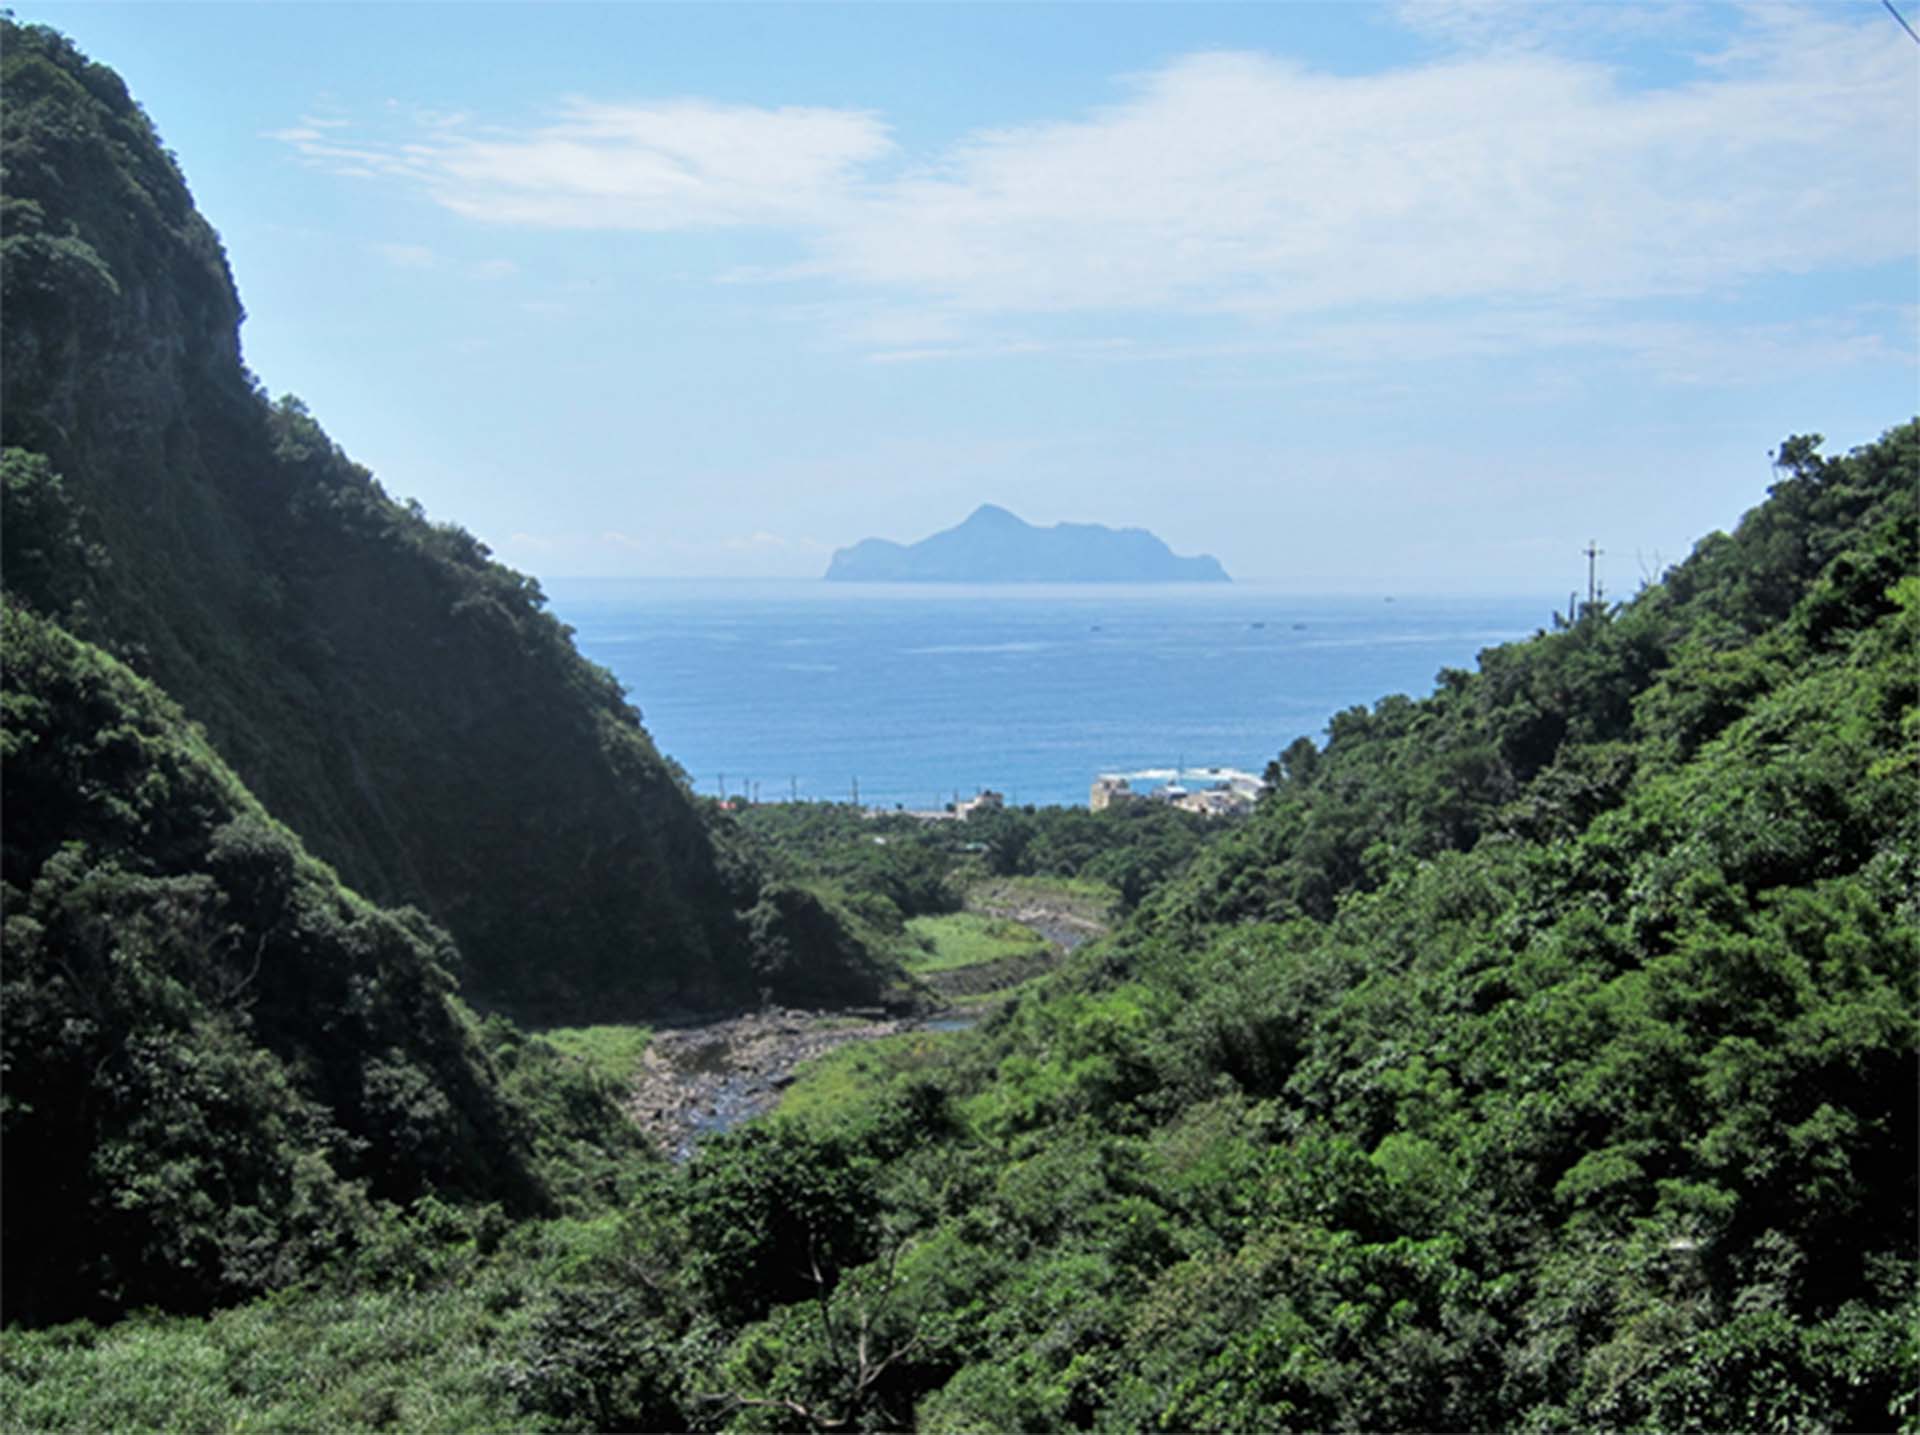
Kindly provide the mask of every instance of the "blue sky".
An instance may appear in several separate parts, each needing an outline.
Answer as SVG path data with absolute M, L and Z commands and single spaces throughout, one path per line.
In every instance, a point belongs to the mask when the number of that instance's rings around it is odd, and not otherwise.
M 1818 431 L 1843 450 L 1914 414 L 1920 285 L 1920 52 L 1876 0 L 1760 7 L 1436 1 L 1401 5 L 15 5 L 20 20 L 53 23 L 128 80 L 225 241 L 244 303 L 246 360 L 273 393 L 293 392 L 388 489 L 476 532 L 510 564 L 541 576 L 814 576 L 834 549 L 871 534 L 911 541 L 996 501 L 1026 518 L 1148 526 L 1182 552 L 1213 552 L 1234 574 L 1298 588 L 1563 593 L 1585 579 L 1578 548 L 1597 538 L 1618 596 L 1765 495 L 1769 449 L 1790 432 Z

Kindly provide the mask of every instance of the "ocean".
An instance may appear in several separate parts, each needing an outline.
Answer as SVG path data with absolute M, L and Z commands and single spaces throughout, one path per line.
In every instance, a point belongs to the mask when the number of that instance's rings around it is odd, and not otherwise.
M 1529 634 L 1551 621 L 1551 598 L 1305 597 L 1258 584 L 1153 586 L 938 586 L 735 581 L 558 579 L 545 584 L 554 614 L 575 628 L 578 647 L 622 681 L 660 749 L 684 768 L 697 791 L 774 800 L 851 800 L 873 807 L 933 808 L 990 787 L 1015 804 L 1084 804 L 1099 773 L 1134 774 L 1136 789 L 1183 770 L 1191 783 L 1211 767 L 1257 772 L 1299 735 L 1321 736 L 1332 713 L 1394 693 L 1428 694 L 1441 667 L 1472 667 L 1480 649 Z

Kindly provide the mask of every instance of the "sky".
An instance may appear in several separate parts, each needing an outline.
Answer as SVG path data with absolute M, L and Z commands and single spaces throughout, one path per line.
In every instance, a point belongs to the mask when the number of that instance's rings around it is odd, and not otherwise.
M 293 393 L 390 492 L 473 531 L 510 565 L 538 576 L 809 578 L 863 536 L 915 541 L 994 501 L 1028 519 L 1148 527 L 1181 553 L 1211 552 L 1235 575 L 1304 591 L 1565 592 L 1583 584 L 1592 540 L 1610 593 L 1622 598 L 1764 497 L 1782 438 L 1817 431 L 1835 453 L 1871 440 L 1920 409 L 1920 50 L 1878 0 L 1775 6 L 1426 0 L 1401 4 L 35 4 L 14 0 L 18 20 L 53 24 L 126 78 L 223 238 L 245 307 L 245 360 L 272 394 Z

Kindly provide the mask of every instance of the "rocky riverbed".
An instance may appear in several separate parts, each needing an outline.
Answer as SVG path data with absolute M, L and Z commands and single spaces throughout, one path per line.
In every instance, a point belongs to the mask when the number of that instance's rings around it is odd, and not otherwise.
M 1036 891 L 1019 879 L 999 879 L 980 884 L 968 895 L 967 910 L 1016 921 L 1032 929 L 1064 954 L 1110 930 L 1114 915 L 1108 899 L 1071 891 Z
M 646 1051 L 627 1105 L 632 1117 L 662 1151 L 676 1160 L 687 1160 L 701 1136 L 723 1131 L 772 1108 L 804 1062 L 848 1043 L 919 1030 L 951 1030 L 972 1025 L 978 1014 L 954 1013 L 892 1018 L 881 1014 L 772 1008 L 724 1019 L 657 1030 Z M 1107 930 L 1104 922 L 1072 905 L 1002 898 L 983 901 L 975 910 L 1020 921 L 1044 937 L 1053 949 L 1054 959 Z M 1000 975 L 1004 981 L 1024 980 L 1038 969 L 1025 965 Z
M 801 1064 L 845 1044 L 914 1030 L 951 1029 L 967 1019 L 955 1017 L 888 1018 L 786 1008 L 772 1008 L 712 1022 L 657 1031 L 645 1052 L 628 1107 L 635 1120 L 663 1152 L 683 1161 L 701 1136 L 725 1130 L 773 1107 Z

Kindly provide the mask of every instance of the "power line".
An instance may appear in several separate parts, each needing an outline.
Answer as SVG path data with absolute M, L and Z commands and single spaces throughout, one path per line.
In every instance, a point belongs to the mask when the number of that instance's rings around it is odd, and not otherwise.
M 1916 33 L 1912 26 L 1901 16 L 1890 0 L 1881 0 L 1884 6 L 1916 44 L 1920 44 L 1920 33 Z

